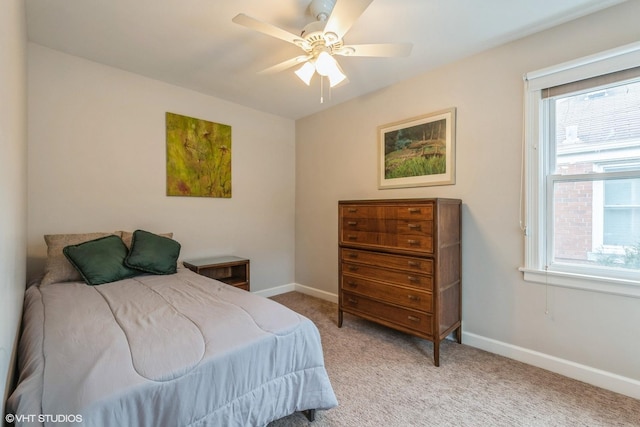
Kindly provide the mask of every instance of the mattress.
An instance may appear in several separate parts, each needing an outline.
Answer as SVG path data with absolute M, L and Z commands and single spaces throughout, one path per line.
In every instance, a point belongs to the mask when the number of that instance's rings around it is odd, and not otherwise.
M 97 286 L 88 286 L 82 282 L 56 283 L 28 288 L 26 292 L 22 334 L 19 346 L 20 379 L 7 404 L 8 413 L 14 414 L 17 426 L 168 426 L 260 426 L 295 412 L 311 409 L 330 409 L 338 404 L 324 365 L 320 335 L 315 325 L 307 318 L 275 302 L 180 268 L 174 275 L 145 275 Z

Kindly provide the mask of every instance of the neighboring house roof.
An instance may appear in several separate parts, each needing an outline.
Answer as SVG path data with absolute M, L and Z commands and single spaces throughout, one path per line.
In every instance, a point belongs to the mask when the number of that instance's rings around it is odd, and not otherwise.
M 585 144 L 584 149 L 593 150 L 593 144 L 604 144 L 613 148 L 619 144 L 626 145 L 633 140 L 640 141 L 640 81 L 607 89 L 590 92 L 559 99 L 556 103 L 556 139 L 559 143 L 558 147 L 559 155 L 567 145 L 580 144 Z M 576 151 L 577 147 L 572 148 L 566 147 L 569 151 Z

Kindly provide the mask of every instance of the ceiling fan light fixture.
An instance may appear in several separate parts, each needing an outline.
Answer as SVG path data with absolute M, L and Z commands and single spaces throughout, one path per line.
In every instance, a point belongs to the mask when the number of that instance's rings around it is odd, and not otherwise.
M 305 84 L 309 86 L 312 78 L 316 70 L 314 65 L 310 61 L 306 61 L 299 69 L 294 72 Z
M 332 88 L 344 81 L 346 78 L 346 76 L 343 71 L 338 62 L 334 59 L 335 65 L 335 67 L 329 75 L 328 77 L 330 85 L 331 89 Z
M 341 82 L 346 78 L 345 74 L 341 71 L 339 66 L 337 62 L 334 57 L 327 52 L 323 50 L 318 56 L 315 63 L 315 69 L 319 75 L 329 78 L 330 86 L 333 87 Z
M 334 87 L 346 79 L 346 75 L 343 73 L 337 68 L 332 73 L 328 75 L 330 86 L 330 87 Z
M 318 55 L 315 66 L 316 70 L 320 75 L 324 76 L 328 76 L 336 67 L 336 62 L 334 58 L 330 54 L 324 51 Z

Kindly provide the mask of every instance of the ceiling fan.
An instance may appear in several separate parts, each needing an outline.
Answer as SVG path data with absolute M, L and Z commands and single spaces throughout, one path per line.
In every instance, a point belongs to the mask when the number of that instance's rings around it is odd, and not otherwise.
M 263 70 L 263 73 L 279 72 L 300 64 L 303 65 L 294 72 L 308 86 L 316 72 L 322 77 L 327 77 L 331 88 L 345 80 L 346 76 L 334 56 L 393 57 L 409 56 L 412 48 L 410 43 L 365 44 L 353 45 L 344 44 L 343 37 L 372 2 L 374 0 L 312 0 L 309 9 L 315 21 L 306 25 L 299 35 L 294 34 L 271 24 L 263 22 L 241 13 L 234 17 L 231 21 L 248 28 L 293 44 L 301 48 L 305 53 Z

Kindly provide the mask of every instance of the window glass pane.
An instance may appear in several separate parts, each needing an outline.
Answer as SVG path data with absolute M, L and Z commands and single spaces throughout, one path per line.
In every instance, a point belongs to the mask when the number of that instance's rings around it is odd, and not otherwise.
M 559 182 L 554 185 L 554 262 L 588 264 L 593 262 L 591 255 L 593 251 L 593 182 L 587 181 L 585 182 Z
M 550 172 L 557 174 L 574 174 L 598 172 L 604 171 L 595 162 L 603 163 L 625 157 L 621 150 L 628 150 L 633 147 L 637 150 L 640 146 L 640 81 L 585 92 L 552 98 L 554 115 L 553 119 L 552 136 L 555 142 L 555 170 Z
M 640 242 L 640 179 L 625 179 L 623 180 L 607 180 L 604 184 L 604 230 L 603 241 L 604 245 L 630 246 Z
M 603 245 L 616 245 L 620 246 L 633 244 L 635 240 L 632 235 L 628 233 L 628 228 L 632 221 L 633 213 L 632 209 L 616 209 L 606 208 L 604 214 L 604 224 Z
M 629 180 L 612 180 L 605 182 L 605 205 L 609 206 L 616 205 L 629 205 L 632 201 L 632 187 L 633 181 Z
M 613 180 L 555 181 L 553 187 L 553 263 L 573 264 L 583 266 L 602 266 L 630 270 L 640 270 L 640 206 L 634 202 L 640 190 L 640 179 L 617 179 Z

